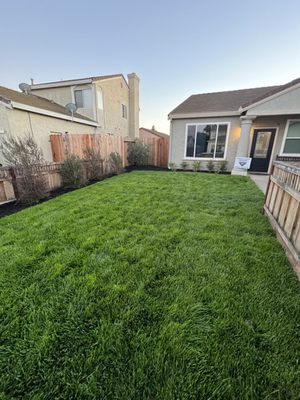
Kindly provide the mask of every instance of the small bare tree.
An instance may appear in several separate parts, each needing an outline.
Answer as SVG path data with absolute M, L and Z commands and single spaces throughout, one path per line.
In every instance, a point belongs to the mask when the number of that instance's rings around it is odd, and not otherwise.
M 15 137 L 9 136 L 2 140 L 2 152 L 6 163 L 14 169 L 14 173 L 18 178 L 16 183 L 17 185 L 17 195 L 20 202 L 27 204 L 33 204 L 37 202 L 41 199 L 47 196 L 46 185 L 44 178 L 40 172 L 40 166 L 45 163 L 42 151 L 32 136 L 28 135 Z

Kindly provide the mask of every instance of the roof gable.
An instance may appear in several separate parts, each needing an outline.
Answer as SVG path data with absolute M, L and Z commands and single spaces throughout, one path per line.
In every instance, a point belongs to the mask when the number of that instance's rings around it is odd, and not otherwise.
M 284 90 L 273 93 L 265 98 L 261 99 L 241 110 L 242 111 L 247 111 L 247 115 L 277 115 L 296 114 L 300 114 L 300 83 L 296 86 L 289 87 Z

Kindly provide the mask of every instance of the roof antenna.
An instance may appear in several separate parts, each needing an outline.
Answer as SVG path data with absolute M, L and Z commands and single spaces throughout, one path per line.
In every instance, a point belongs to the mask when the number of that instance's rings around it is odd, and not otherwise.
M 19 88 L 23 93 L 28 94 L 30 93 L 31 89 L 29 84 L 25 83 L 20 83 L 19 86 Z

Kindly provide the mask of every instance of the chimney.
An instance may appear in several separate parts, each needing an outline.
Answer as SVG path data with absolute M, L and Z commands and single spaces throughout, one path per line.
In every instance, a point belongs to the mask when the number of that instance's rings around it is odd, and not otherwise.
M 130 73 L 132 74 L 128 74 L 129 96 L 129 136 L 132 137 L 138 138 L 139 136 L 139 84 L 140 80 L 139 77 L 134 73 Z

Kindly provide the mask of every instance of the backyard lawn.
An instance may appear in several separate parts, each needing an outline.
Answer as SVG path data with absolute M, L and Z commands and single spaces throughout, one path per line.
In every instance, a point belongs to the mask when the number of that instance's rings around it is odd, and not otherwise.
M 97 399 L 148 400 L 237 399 L 300 399 L 300 295 L 299 284 L 268 222 L 260 212 L 263 202 L 263 194 L 247 178 L 195 173 L 131 172 L 68 194 L 0 220 L 0 399 Z

